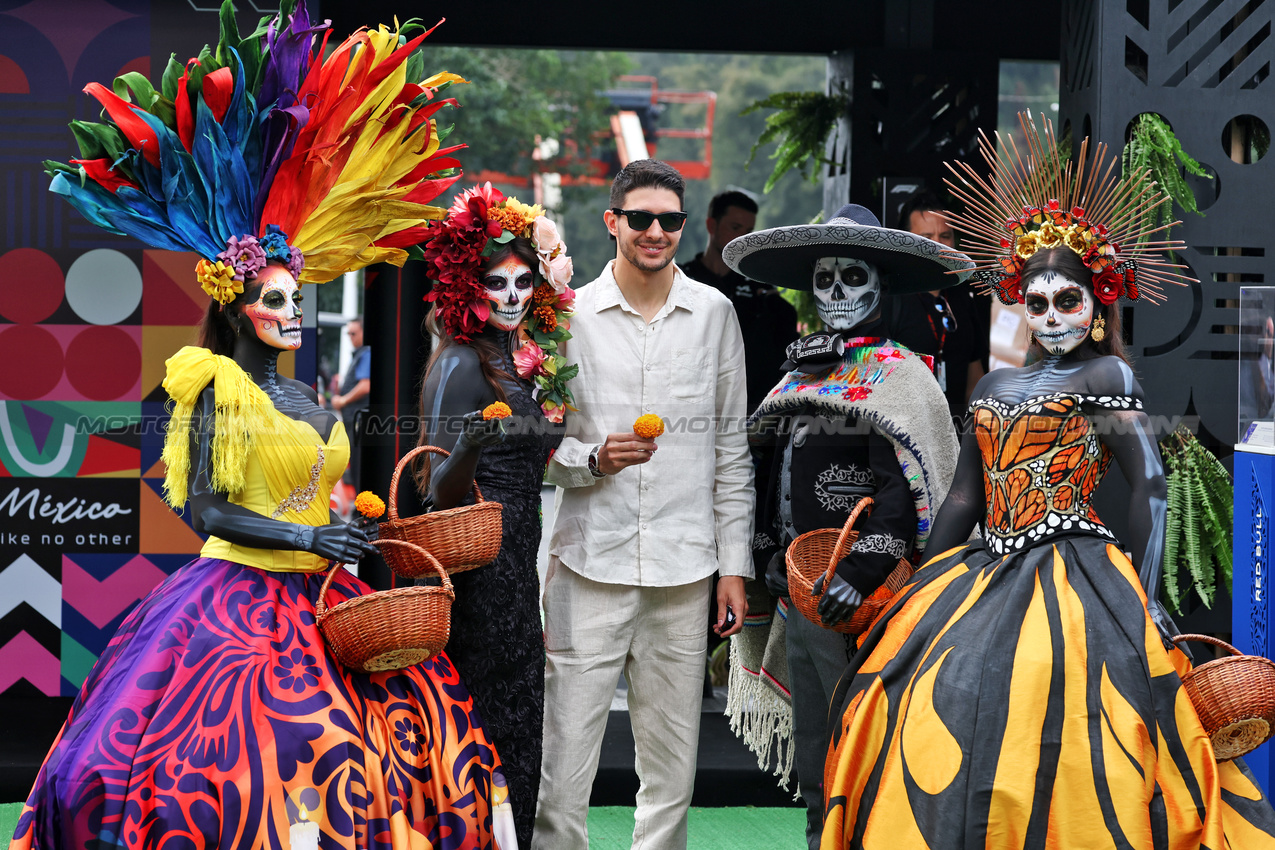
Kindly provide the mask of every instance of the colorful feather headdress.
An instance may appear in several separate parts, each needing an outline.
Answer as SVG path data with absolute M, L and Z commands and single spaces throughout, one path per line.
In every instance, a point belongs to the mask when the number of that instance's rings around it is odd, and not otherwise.
M 459 178 L 458 161 L 450 156 L 464 145 L 445 148 L 433 113 L 456 102 L 437 95 L 460 77 L 443 73 L 426 78 L 416 48 L 432 29 L 408 41 L 400 27 L 358 31 L 324 59 L 328 23 L 311 26 L 304 3 L 285 0 L 278 16 L 265 18 L 252 34 L 240 38 L 230 0 L 222 4 L 220 42 L 184 65 L 171 58 L 157 91 L 143 75 L 132 72 L 116 79 L 113 91 L 95 82 L 84 89 L 104 106 L 107 121 L 71 123 L 81 156 L 66 163 L 46 161 L 52 191 L 63 196 L 93 224 L 159 248 L 199 253 L 198 277 L 205 291 L 224 305 L 271 259 L 288 265 L 300 282 L 322 283 L 375 262 L 402 265 L 424 236 L 426 222 L 442 218 L 444 211 L 428 204 Z
M 992 173 L 984 180 L 967 163 L 947 164 L 955 177 L 944 182 L 965 206 L 964 212 L 948 216 L 953 226 L 964 234 L 961 249 L 975 261 L 974 278 L 1006 304 L 1023 303 L 1021 273 L 1026 260 L 1043 248 L 1066 248 L 1075 252 L 1093 273 L 1094 295 L 1105 305 L 1121 298 L 1163 301 L 1163 284 L 1180 285 L 1193 280 L 1181 271 L 1188 267 L 1170 262 L 1167 252 L 1185 247 L 1180 240 L 1153 240 L 1177 223 L 1147 228 L 1148 212 L 1171 200 L 1145 173 L 1122 177 L 1112 173 L 1120 158 L 1107 158 L 1106 145 L 1098 144 L 1093 158 L 1089 158 L 1088 139 L 1082 141 L 1076 162 L 1062 160 L 1051 122 L 1045 121 L 1043 137 L 1029 113 L 1019 113 L 1028 152 L 1021 154 L 1012 136 L 1003 139 L 996 133 L 997 145 L 981 134 L 980 151 Z

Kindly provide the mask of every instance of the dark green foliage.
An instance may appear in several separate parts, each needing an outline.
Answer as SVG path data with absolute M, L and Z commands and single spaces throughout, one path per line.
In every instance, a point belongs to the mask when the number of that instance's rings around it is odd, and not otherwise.
M 1197 206 L 1195 195 L 1183 178 L 1182 170 L 1197 176 L 1209 176 L 1203 167 L 1186 153 L 1166 122 L 1154 113 L 1142 113 L 1134 121 L 1130 138 L 1124 149 L 1122 159 L 1122 173 L 1125 178 L 1145 173 L 1185 211 L 1202 215 Z M 1174 220 L 1173 204 L 1165 203 L 1147 211 L 1142 222 L 1144 232 L 1169 224 Z
M 1182 613 L 1182 604 L 1192 590 L 1208 608 L 1213 605 L 1219 573 L 1229 593 L 1232 579 L 1232 524 L 1233 510 L 1231 478 L 1223 466 L 1184 426 L 1180 427 L 1161 441 L 1161 450 L 1167 469 L 1168 497 L 1165 544 L 1162 576 L 1165 600 L 1175 612 Z
M 848 112 L 848 97 L 815 91 L 800 92 L 779 92 L 754 102 L 742 111 L 743 116 L 762 109 L 777 110 L 766 118 L 766 127 L 751 148 L 746 168 L 750 165 L 760 147 L 776 142 L 778 146 L 770 158 L 776 162 L 764 186 L 764 192 L 769 193 L 784 174 L 796 167 L 806 179 L 816 183 L 820 178 L 819 165 L 832 164 L 825 156 L 827 140 L 838 120 Z

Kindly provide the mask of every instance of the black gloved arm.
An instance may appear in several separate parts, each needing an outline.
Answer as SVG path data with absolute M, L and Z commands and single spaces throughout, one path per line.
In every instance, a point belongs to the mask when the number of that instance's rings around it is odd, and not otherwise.
M 349 563 L 375 551 L 363 531 L 340 522 L 322 526 L 309 526 L 272 519 L 230 502 L 226 495 L 212 487 L 212 442 L 215 420 L 215 392 L 211 385 L 202 392 L 192 418 L 188 496 L 195 531 L 212 535 L 237 544 L 254 548 L 308 551 L 325 558 Z
M 422 407 L 429 444 L 451 452 L 449 458 L 430 454 L 431 472 L 429 496 L 435 509 L 447 509 L 463 504 L 469 496 L 483 446 L 496 444 L 503 440 L 503 428 L 499 420 L 482 421 L 481 410 L 497 398 L 483 374 L 478 352 L 468 346 L 457 345 L 449 348 L 440 356 L 428 373 L 422 389 Z
M 858 539 L 838 565 L 837 574 L 866 597 L 878 588 L 894 569 L 898 561 L 910 553 L 917 525 L 915 504 L 891 443 L 875 429 L 868 434 L 869 463 L 875 483 L 874 505 L 870 516 L 861 515 L 856 524 Z

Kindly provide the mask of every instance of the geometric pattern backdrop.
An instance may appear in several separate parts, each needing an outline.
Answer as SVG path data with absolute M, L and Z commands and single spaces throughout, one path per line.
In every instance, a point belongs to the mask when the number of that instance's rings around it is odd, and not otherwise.
M 109 83 L 127 70 L 147 74 L 167 62 L 169 50 L 188 57 L 217 32 L 216 3 L 151 3 L 144 0 L 0 0 L 0 696 L 73 696 L 121 620 L 144 594 L 198 552 L 203 540 L 161 500 L 163 468 L 160 458 L 165 423 L 164 360 L 190 342 L 208 301 L 193 279 L 194 255 L 147 249 L 133 240 L 101 233 L 50 192 L 41 161 L 75 156 L 69 120 L 96 120 L 100 107 L 81 91 L 88 82 Z M 290 354 L 280 359 L 280 372 L 313 381 L 316 325 L 309 310 L 300 358 Z M 258 13 L 249 9 L 240 16 L 241 32 L 256 24 Z M 151 57 L 152 41 L 163 49 Z
M 1254 157 L 1275 124 L 1275 82 L 1270 76 L 1275 47 L 1272 31 L 1275 7 L 1260 0 L 1066 0 L 1062 3 L 1063 29 L 1059 131 L 1070 128 L 1077 140 L 1086 135 L 1118 152 L 1123 148 L 1129 123 L 1140 113 L 1155 112 L 1167 121 L 1185 150 L 1217 179 L 1188 178 L 1204 216 L 1174 210 L 1184 223 L 1172 235 L 1187 242 L 1181 257 L 1199 283 L 1169 288 L 1164 306 L 1138 303 L 1125 309 L 1126 337 L 1153 414 L 1198 416 L 1202 440 L 1226 454 L 1237 440 L 1239 286 L 1275 284 L 1275 233 L 1267 215 L 1275 189 L 1275 156 Z

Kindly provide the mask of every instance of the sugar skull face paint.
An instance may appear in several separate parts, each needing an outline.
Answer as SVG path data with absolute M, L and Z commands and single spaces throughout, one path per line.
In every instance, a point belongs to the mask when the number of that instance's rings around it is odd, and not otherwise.
M 262 286 L 256 300 L 242 308 L 242 315 L 251 322 L 253 330 L 261 341 L 274 348 L 293 351 L 301 346 L 302 296 L 298 282 L 287 269 L 276 265 L 269 265 L 257 275 L 256 282 Z
M 534 275 L 527 264 L 514 255 L 486 270 L 482 273 L 482 281 L 487 293 L 487 299 L 490 303 L 490 312 L 487 322 L 490 326 L 507 331 L 513 331 L 520 325 L 526 313 L 534 286 Z
M 1095 302 L 1088 290 L 1068 277 L 1055 271 L 1046 271 L 1029 281 L 1025 295 L 1026 318 L 1032 333 L 1044 349 L 1050 354 L 1061 355 L 1068 353 L 1080 345 L 1089 334 L 1093 319 Z
M 881 292 L 880 279 L 876 267 L 859 259 L 832 257 L 818 259 L 813 272 L 813 291 L 818 315 L 828 328 L 839 331 L 849 330 L 871 316 L 880 302 Z

